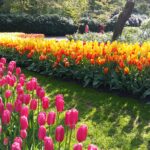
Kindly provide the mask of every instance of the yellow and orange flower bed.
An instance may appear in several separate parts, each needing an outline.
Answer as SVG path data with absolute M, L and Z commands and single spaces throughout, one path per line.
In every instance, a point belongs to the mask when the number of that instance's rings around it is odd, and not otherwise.
M 114 42 L 101 43 L 95 42 L 70 41 L 64 40 L 59 41 L 53 40 L 46 40 L 43 38 L 37 38 L 33 36 L 28 35 L 24 39 L 23 34 L 19 36 L 9 34 L 0 34 L 0 40 L 1 52 L 4 56 L 4 52 L 8 55 L 7 51 L 11 52 L 15 55 L 19 54 L 22 60 L 27 58 L 31 61 L 28 67 L 32 70 L 37 70 L 34 68 L 39 68 L 37 72 L 42 72 L 46 74 L 52 74 L 56 76 L 76 79 L 81 81 L 85 86 L 90 85 L 96 88 L 104 87 L 108 88 L 112 90 L 117 90 L 130 93 L 141 96 L 146 97 L 150 95 L 150 83 L 150 79 L 149 75 L 150 71 L 150 42 L 146 42 L 142 44 L 137 43 L 133 44 Z

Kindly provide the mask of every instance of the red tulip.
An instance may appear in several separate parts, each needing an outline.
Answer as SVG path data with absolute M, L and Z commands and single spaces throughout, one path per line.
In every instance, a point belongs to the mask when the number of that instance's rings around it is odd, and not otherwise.
M 86 125 L 81 125 L 78 130 L 77 133 L 77 138 L 78 142 L 82 142 L 86 140 L 88 129 Z
M 54 146 L 53 141 L 50 137 L 45 137 L 44 140 L 44 150 L 54 150 Z
M 98 150 L 98 147 L 92 144 L 91 143 L 88 147 L 88 150 Z
M 9 124 L 11 118 L 11 114 L 9 110 L 8 111 L 7 109 L 3 111 L 2 116 L 2 123 L 5 124 Z
M 25 130 L 20 130 L 20 135 L 22 139 L 25 139 L 27 136 L 27 131 Z
M 18 142 L 14 142 L 11 146 L 11 150 L 21 150 L 21 146 L 20 145 Z
M 45 125 L 46 121 L 46 113 L 44 112 L 40 112 L 38 116 L 38 123 L 41 127 L 41 125 Z
M 64 127 L 61 125 L 57 127 L 55 131 L 55 138 L 57 142 L 62 142 L 64 139 L 64 132 L 65 134 Z
M 83 143 L 77 143 L 79 144 L 75 144 L 73 150 L 82 150 L 83 145 L 81 144 Z
M 16 142 L 20 144 L 20 147 L 22 147 L 22 142 L 23 142 L 21 138 L 22 137 L 16 137 L 14 140 L 14 142 Z
M 23 106 L 20 113 L 20 116 L 24 116 L 28 117 L 29 113 L 29 109 L 28 106 Z
M 32 99 L 30 103 L 30 109 L 32 110 L 36 110 L 37 108 L 38 103 L 36 99 Z
M 11 90 L 6 90 L 5 93 L 5 97 L 8 99 L 12 94 Z
M 53 125 L 55 123 L 56 113 L 52 111 L 53 112 L 50 112 L 48 113 L 47 122 L 48 125 Z
M 25 128 L 25 131 L 28 127 L 28 120 L 26 116 L 21 116 L 20 119 L 20 126 L 23 131 Z
M 40 126 L 38 132 L 38 136 L 39 140 L 44 140 L 44 138 L 46 135 L 46 128 L 44 126 Z
M 47 97 L 43 97 L 42 100 L 42 105 L 43 109 L 48 109 L 49 107 L 49 98 Z

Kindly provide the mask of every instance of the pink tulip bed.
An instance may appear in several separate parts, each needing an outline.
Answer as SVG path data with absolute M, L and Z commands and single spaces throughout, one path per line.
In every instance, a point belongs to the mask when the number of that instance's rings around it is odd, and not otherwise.
M 16 67 L 16 62 L 12 61 L 8 63 L 5 58 L 0 58 L 0 120 L 0 149 L 3 150 L 40 150 L 55 150 L 53 149 L 62 150 L 81 150 L 85 149 L 90 150 L 98 150 L 98 147 L 91 143 L 85 144 L 86 139 L 88 134 L 88 129 L 87 125 L 83 124 L 77 125 L 78 122 L 79 112 L 74 108 L 65 111 L 64 108 L 65 101 L 63 95 L 59 94 L 55 95 L 55 108 L 50 108 L 51 104 L 50 99 L 46 94 L 45 90 L 40 86 L 36 78 L 33 77 L 29 79 L 21 72 L 21 68 Z

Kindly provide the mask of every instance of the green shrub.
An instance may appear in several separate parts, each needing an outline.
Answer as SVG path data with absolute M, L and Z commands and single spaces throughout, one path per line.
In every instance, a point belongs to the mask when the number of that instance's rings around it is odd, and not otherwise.
M 20 15 L 8 14 L 10 15 L 1 14 L 0 17 L 0 31 L 3 32 L 17 32 L 36 33 L 42 33 L 46 35 L 53 36 L 53 35 L 58 36 L 62 36 L 68 34 L 72 34 L 77 31 L 77 27 L 74 23 L 73 20 L 67 18 L 61 17 L 58 15 L 40 15 L 36 16 L 26 15 L 24 14 Z
M 141 29 L 144 29 L 142 30 L 146 29 L 150 29 L 150 19 L 146 19 L 141 25 Z

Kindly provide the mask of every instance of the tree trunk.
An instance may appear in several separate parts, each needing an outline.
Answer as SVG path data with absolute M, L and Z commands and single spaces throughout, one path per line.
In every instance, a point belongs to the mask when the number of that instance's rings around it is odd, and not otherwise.
M 117 40 L 120 35 L 121 35 L 126 22 L 130 17 L 135 4 L 135 0 L 127 0 L 126 4 L 123 11 L 121 12 L 118 18 L 118 20 L 115 26 L 114 33 L 113 34 L 112 41 Z

